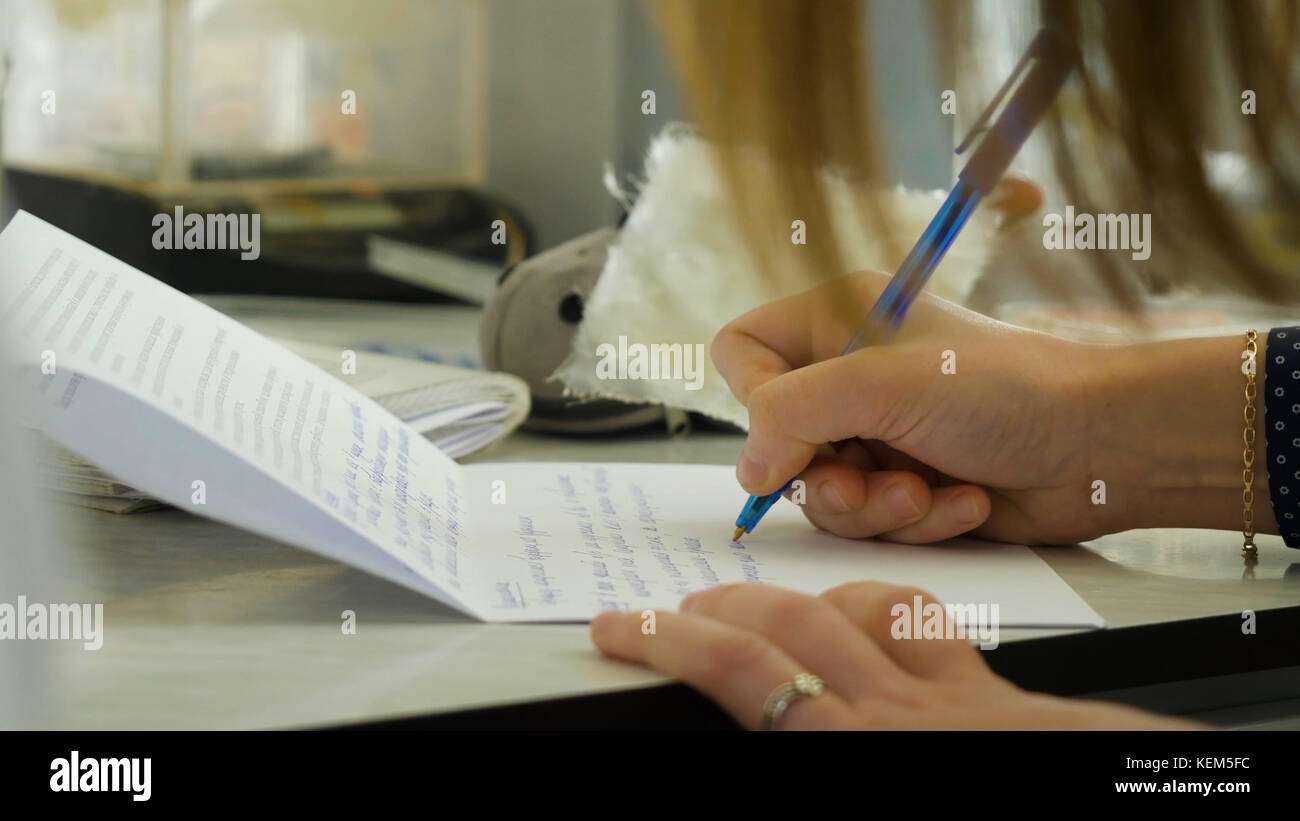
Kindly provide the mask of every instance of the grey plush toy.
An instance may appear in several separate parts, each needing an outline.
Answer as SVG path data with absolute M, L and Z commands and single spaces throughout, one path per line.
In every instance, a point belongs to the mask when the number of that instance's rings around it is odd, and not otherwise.
M 665 421 L 673 434 L 685 432 L 689 422 L 685 413 L 653 405 L 639 405 L 604 399 L 586 400 L 564 396 L 564 384 L 548 379 L 568 355 L 576 329 L 582 318 L 584 305 L 605 264 L 608 247 L 617 234 L 617 228 L 605 228 L 576 238 L 504 270 L 495 296 L 488 302 L 480 329 L 480 344 L 485 368 L 513 373 L 526 381 L 532 393 L 532 412 L 524 426 L 537 431 L 577 434 L 613 432 Z

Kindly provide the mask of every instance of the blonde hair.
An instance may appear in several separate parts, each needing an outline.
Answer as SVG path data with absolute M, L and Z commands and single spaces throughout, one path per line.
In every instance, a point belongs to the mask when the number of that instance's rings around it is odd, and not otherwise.
M 1200 266 L 1236 289 L 1275 299 L 1297 295 L 1297 277 L 1287 277 L 1262 256 L 1233 208 L 1207 178 L 1204 152 L 1230 132 L 1242 138 L 1246 151 L 1268 175 L 1269 198 L 1292 220 L 1300 199 L 1297 110 L 1292 78 L 1298 3 L 1272 0 L 1146 0 L 1114 3 L 1095 0 L 1040 0 L 1042 21 L 1059 29 L 1075 49 L 1083 116 L 1066 121 L 1058 105 L 1046 119 L 1058 176 L 1079 210 L 1091 210 L 1098 201 L 1124 204 L 1114 210 L 1156 213 L 1152 231 L 1180 260 L 1143 284 L 1160 289 Z M 870 193 L 882 180 L 862 32 L 863 0 L 657 0 L 670 55 L 681 76 L 697 127 L 716 147 L 717 162 L 739 227 L 761 270 L 768 269 L 784 234 L 773 229 L 796 217 L 830 227 L 827 199 L 819 171 L 832 166 L 862 186 L 866 230 L 887 231 L 887 213 Z M 930 7 L 942 56 L 969 40 L 968 5 L 950 0 L 931 0 Z M 839 242 L 832 235 L 820 243 L 809 242 L 805 276 L 810 282 L 841 273 Z M 1110 255 L 1095 255 L 1100 274 L 1113 297 L 1133 308 L 1132 284 Z M 776 170 L 760 176 L 746 174 L 738 157 L 747 147 L 765 152 Z M 1239 92 L 1249 89 L 1258 103 L 1255 115 L 1242 114 Z M 944 59 L 941 70 L 954 73 L 962 60 Z M 1220 60 L 1209 59 L 1209 44 L 1221 45 Z M 1239 120 L 1224 129 L 1225 117 Z

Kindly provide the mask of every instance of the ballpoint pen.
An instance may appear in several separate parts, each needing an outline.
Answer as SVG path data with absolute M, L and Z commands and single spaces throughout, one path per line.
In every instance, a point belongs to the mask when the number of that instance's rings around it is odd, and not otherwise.
M 956 185 L 891 279 L 842 355 L 847 355 L 867 346 L 885 343 L 894 334 L 930 276 L 981 199 L 992 191 L 1039 119 L 1058 94 L 1074 63 L 1069 45 L 1050 27 L 1040 30 L 1005 83 L 954 152 L 960 156 L 981 133 L 985 136 L 959 175 Z M 732 541 L 753 530 L 759 521 L 793 483 L 793 479 L 779 491 L 765 496 L 750 496 L 737 519 Z M 991 129 L 987 124 L 1019 79 L 1021 84 L 1009 98 Z

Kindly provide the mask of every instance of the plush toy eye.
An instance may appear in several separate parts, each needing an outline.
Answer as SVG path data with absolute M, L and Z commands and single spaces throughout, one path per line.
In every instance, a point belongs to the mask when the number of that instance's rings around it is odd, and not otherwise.
M 570 293 L 560 302 L 559 309 L 559 314 L 562 320 L 571 324 L 577 324 L 582 320 L 583 314 L 583 299 L 580 293 Z

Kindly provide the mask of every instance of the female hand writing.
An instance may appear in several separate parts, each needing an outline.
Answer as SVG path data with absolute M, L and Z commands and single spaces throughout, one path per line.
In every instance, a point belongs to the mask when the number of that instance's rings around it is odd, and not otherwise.
M 865 273 L 842 278 L 806 293 L 760 307 L 725 326 L 713 341 L 712 356 L 732 392 L 749 410 L 750 430 L 738 467 L 739 482 L 749 494 L 771 494 L 796 475 L 806 483 L 805 515 L 817 526 L 846 537 L 877 537 L 909 543 L 933 542 L 964 533 L 1015 543 L 1071 543 L 1134 527 L 1161 526 L 1239 528 L 1241 452 L 1241 339 L 1217 338 L 1128 346 L 1086 345 L 999 323 L 932 296 L 919 299 L 891 343 L 838 356 L 857 328 L 835 316 L 864 315 L 889 280 L 885 274 Z M 1260 532 L 1277 532 L 1267 513 Z M 849 300 L 861 310 L 830 311 Z M 1098 479 L 1104 483 L 1104 504 L 1096 496 Z

